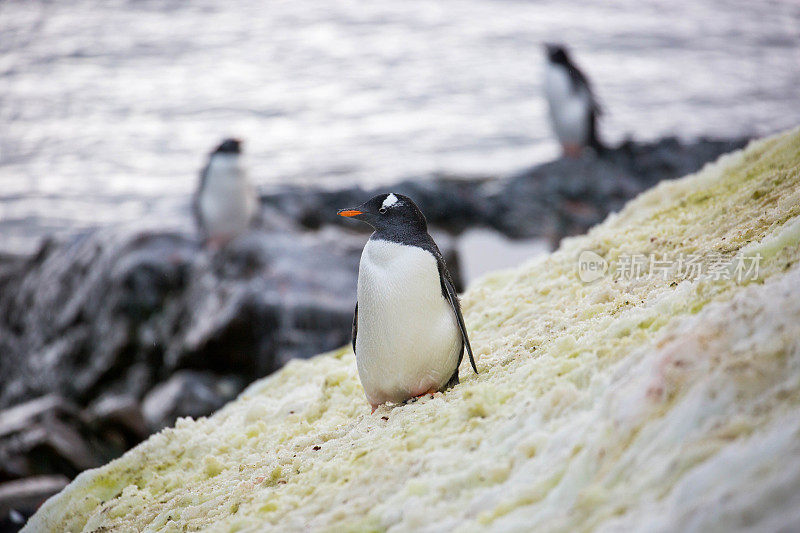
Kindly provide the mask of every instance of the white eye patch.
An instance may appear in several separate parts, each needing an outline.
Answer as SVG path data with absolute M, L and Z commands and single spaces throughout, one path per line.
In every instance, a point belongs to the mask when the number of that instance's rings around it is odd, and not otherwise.
M 398 198 L 392 193 L 390 193 L 383 202 L 381 207 L 385 209 L 386 208 L 390 207 L 398 202 Z

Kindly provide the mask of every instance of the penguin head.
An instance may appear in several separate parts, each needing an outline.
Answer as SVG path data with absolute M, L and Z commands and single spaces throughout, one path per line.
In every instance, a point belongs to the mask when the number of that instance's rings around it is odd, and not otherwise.
M 556 64 L 562 64 L 566 65 L 570 62 L 567 50 L 563 45 L 555 43 L 545 43 L 545 49 L 549 62 Z
M 242 141 L 236 138 L 227 138 L 214 150 L 213 154 L 240 154 Z
M 377 231 L 386 231 L 413 230 L 427 231 L 427 225 L 425 217 L 413 201 L 407 196 L 394 193 L 376 195 L 366 202 L 354 208 L 343 209 L 338 211 L 338 215 L 356 219 L 367 223 Z

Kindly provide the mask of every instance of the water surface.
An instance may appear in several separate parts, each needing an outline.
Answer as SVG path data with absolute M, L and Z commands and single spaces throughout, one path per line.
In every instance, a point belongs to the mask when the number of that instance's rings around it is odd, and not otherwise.
M 234 134 L 245 139 L 253 179 L 261 186 L 282 182 L 335 186 L 344 183 L 388 183 L 399 178 L 440 172 L 464 174 L 502 173 L 556 156 L 558 150 L 549 133 L 541 90 L 541 41 L 566 41 L 592 80 L 606 111 L 602 134 L 613 142 L 628 136 L 646 140 L 674 133 L 682 137 L 762 135 L 800 123 L 800 6 L 797 2 L 709 1 L 495 1 L 491 0 L 271 2 L 224 1 L 77 1 L 58 3 L 23 0 L 0 2 L 0 251 L 30 249 L 43 234 L 102 224 L 142 221 L 155 225 L 187 225 L 186 203 L 206 153 L 221 137 Z

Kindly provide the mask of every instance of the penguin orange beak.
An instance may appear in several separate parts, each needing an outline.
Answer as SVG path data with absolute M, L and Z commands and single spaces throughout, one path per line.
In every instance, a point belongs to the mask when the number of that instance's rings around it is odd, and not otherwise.
M 352 217 L 363 214 L 363 212 L 359 210 L 355 209 L 344 209 L 338 211 L 338 215 L 345 217 Z

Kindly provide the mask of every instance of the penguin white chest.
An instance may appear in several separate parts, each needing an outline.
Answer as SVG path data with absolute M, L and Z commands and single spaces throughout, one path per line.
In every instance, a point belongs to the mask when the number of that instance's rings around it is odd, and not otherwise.
M 257 204 L 254 192 L 244 172 L 239 164 L 238 157 L 224 154 L 218 154 L 213 156 L 209 164 L 203 189 L 200 194 L 199 201 L 199 211 L 209 235 L 234 236 L 246 230 L 257 208 Z
M 583 87 L 573 91 L 572 81 L 565 66 L 548 63 L 545 72 L 545 93 L 549 107 L 549 113 L 553 130 L 561 143 L 583 145 L 587 143 L 589 132 L 589 120 L 591 108 L 591 99 L 589 93 Z
M 380 240 L 369 240 L 363 251 L 359 269 L 356 356 L 359 375 L 368 399 L 373 406 L 387 401 L 400 402 L 431 390 L 439 390 L 447 383 L 455 370 L 462 347 L 462 339 L 455 314 L 447 299 L 443 296 L 436 260 L 432 254 L 418 247 Z

